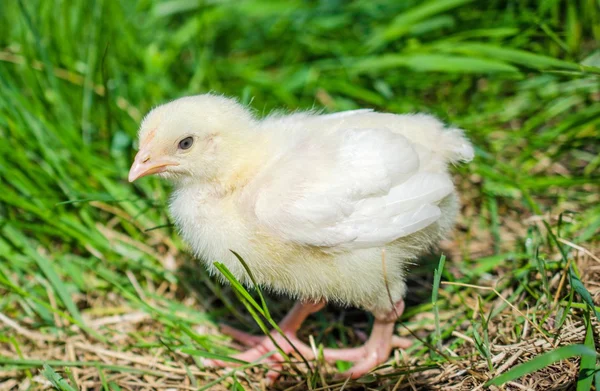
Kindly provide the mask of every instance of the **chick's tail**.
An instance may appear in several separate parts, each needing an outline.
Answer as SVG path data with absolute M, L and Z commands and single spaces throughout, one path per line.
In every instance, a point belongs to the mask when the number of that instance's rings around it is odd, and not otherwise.
M 470 141 L 466 137 L 463 130 L 458 128 L 449 128 L 442 131 L 441 134 L 440 147 L 443 154 L 447 161 L 451 163 L 468 162 L 474 158 L 474 149 Z

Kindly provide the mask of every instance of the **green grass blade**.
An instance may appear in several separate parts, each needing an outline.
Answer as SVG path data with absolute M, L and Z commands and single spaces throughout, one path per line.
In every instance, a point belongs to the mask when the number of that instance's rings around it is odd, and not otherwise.
M 482 74 L 507 73 L 518 74 L 519 70 L 514 66 L 504 62 L 481 58 L 477 58 L 455 55 L 433 54 L 387 54 L 380 56 L 355 59 L 347 63 L 346 67 L 354 74 L 379 72 L 390 69 L 401 68 L 408 68 L 420 72 L 467 73 Z
M 472 55 L 493 60 L 517 64 L 523 66 L 540 70 L 546 70 L 550 69 L 565 70 L 587 72 L 594 74 L 600 74 L 600 68 L 590 66 L 586 66 L 544 55 L 533 53 L 523 50 L 482 43 L 463 43 L 457 44 L 449 44 L 445 43 L 437 47 L 441 50 Z
M 428 18 L 473 1 L 471 0 L 432 0 L 409 9 L 395 17 L 389 25 L 385 28 L 376 32 L 367 42 L 367 46 L 371 48 L 376 48 L 400 37 L 408 33 L 413 25 Z
M 80 324 L 85 325 L 85 324 L 77 307 L 73 301 L 65 285 L 46 258 L 32 251 L 30 254 L 44 274 L 59 297 L 73 318 L 77 320 Z
M 214 265 L 225 277 L 232 285 L 235 290 L 242 295 L 245 300 L 255 308 L 255 310 L 259 312 L 261 316 L 265 317 L 266 315 L 261 306 L 254 299 L 250 294 L 224 264 L 219 262 L 215 262 Z
M 46 364 L 43 365 L 42 375 L 51 383 L 53 387 L 60 391 L 76 391 L 76 389 L 71 386 L 65 379 L 56 372 L 55 372 L 53 368 Z
M 230 362 L 240 364 L 248 364 L 248 362 L 241 360 L 236 359 L 228 356 L 214 353 L 206 351 L 189 348 L 182 348 L 180 352 L 194 356 L 202 357 L 210 359 L 214 359 L 226 362 Z
M 591 390 L 592 383 L 594 379 L 594 374 L 597 361 L 597 358 L 593 356 L 585 355 L 581 357 L 580 368 L 577 381 L 577 386 L 576 391 L 586 391 Z M 586 327 L 586 332 L 584 344 L 586 346 L 591 350 L 596 351 L 594 339 L 593 327 L 589 311 L 585 312 L 584 320 Z
M 435 334 L 434 343 L 441 352 L 442 348 L 442 339 L 438 303 L 438 296 L 440 283 L 446 259 L 445 255 L 441 255 L 438 265 L 434 272 L 434 278 L 432 292 L 432 303 L 434 315 L 435 329 Z
M 539 370 L 559 361 L 575 357 L 582 357 L 587 356 L 595 359 L 597 355 L 596 351 L 584 345 L 569 345 L 558 348 L 554 350 L 537 356 L 530 360 L 515 367 L 503 374 L 487 382 L 486 385 L 488 387 L 492 385 L 496 386 L 500 386 L 505 383 L 519 378 L 525 375 Z
M 80 388 L 78 385 L 72 370 L 70 367 L 65 367 L 64 370 L 71 383 L 71 384 L 75 389 L 79 390 Z
M 83 368 L 93 367 L 106 369 L 106 370 L 115 372 L 132 373 L 149 375 L 154 376 L 161 376 L 163 372 L 145 368 L 138 368 L 130 366 L 109 364 L 104 362 L 96 361 L 78 361 L 56 360 L 30 359 L 17 359 L 0 356 L 0 364 L 9 365 L 13 365 L 26 368 L 41 368 L 45 365 L 54 367 L 63 366 Z
M 267 306 L 266 301 L 262 293 L 262 291 L 257 284 L 253 274 L 247 264 L 239 254 L 232 250 L 231 251 L 240 263 L 241 263 L 253 284 L 261 301 L 262 309 L 264 313 L 265 318 L 271 319 L 271 316 Z
M 573 289 L 580 295 L 582 299 L 589 307 L 591 311 L 593 311 L 598 320 L 600 320 L 600 312 L 596 310 L 594 302 L 592 297 L 590 293 L 580 279 L 577 274 L 573 266 L 571 266 L 569 272 L 570 283 Z
M 284 358 L 290 360 L 288 356 L 280 347 L 262 321 L 254 311 L 255 310 L 259 312 L 261 316 L 265 318 L 274 330 L 278 332 L 294 350 L 303 361 L 310 373 L 311 370 L 309 363 L 299 350 L 294 345 L 287 336 L 281 329 L 275 320 L 272 319 L 268 310 L 264 310 L 250 295 L 243 286 L 228 269 L 223 263 L 214 263 L 217 268 L 232 284 L 236 292 L 242 296 L 244 303 L 263 332 L 273 343 L 280 352 Z M 232 251 L 233 253 L 242 264 L 259 295 L 263 306 L 266 307 L 266 302 L 248 266 L 245 262 L 239 255 Z

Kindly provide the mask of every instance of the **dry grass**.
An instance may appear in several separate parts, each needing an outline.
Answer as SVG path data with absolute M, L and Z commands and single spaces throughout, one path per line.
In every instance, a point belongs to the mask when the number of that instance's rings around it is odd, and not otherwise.
M 117 384 L 122 390 L 197 390 L 208 385 L 211 390 L 230 390 L 235 380 L 248 389 L 296 390 L 300 389 L 333 390 L 377 389 L 382 390 L 483 390 L 485 382 L 517 365 L 558 347 L 583 342 L 586 332 L 580 309 L 571 311 L 560 328 L 556 329 L 557 315 L 546 316 L 545 310 L 532 306 L 525 314 L 509 304 L 530 300 L 526 291 L 515 295 L 515 287 L 505 287 L 501 293 L 484 296 L 498 281 L 511 279 L 512 268 L 499 266 L 493 273 L 482 278 L 478 286 L 447 282 L 440 294 L 446 304 L 440 317 L 442 330 L 449 324 L 452 330 L 439 351 L 430 353 L 438 358 L 433 360 L 427 355 L 397 351 L 387 364 L 374 375 L 358 381 L 338 382 L 331 380 L 337 369 L 321 363 L 315 366 L 317 382 L 314 386 L 288 368 L 278 383 L 270 388 L 263 380 L 266 367 L 259 365 L 246 370 L 202 368 L 201 362 L 162 343 L 164 324 L 147 313 L 130 307 L 127 300 L 113 295 L 83 296 L 77 297 L 77 304 L 91 308 L 84 317 L 86 325 L 106 339 L 103 343 L 72 325 L 55 335 L 36 330 L 36 324 L 23 321 L 18 323 L 0 313 L 0 322 L 12 336 L 11 343 L 0 343 L 0 357 L 20 357 L 37 368 L 43 361 L 56 368 L 69 368 L 71 380 L 82 390 L 102 389 L 103 384 Z M 571 359 L 560 362 L 506 384 L 502 390 L 572 390 L 578 374 L 578 359 Z M 600 263 L 598 250 L 578 248 L 573 253 L 575 265 L 582 271 L 582 279 L 596 303 L 600 306 Z M 52 389 L 48 379 L 36 371 L 14 368 L 0 372 L 0 390 Z M 420 312 L 405 320 L 407 327 L 399 325 L 398 331 L 400 335 L 426 341 L 435 328 L 432 312 Z M 195 297 L 179 285 L 165 283 L 149 293 L 181 301 L 186 306 L 201 312 L 205 310 Z M 489 360 L 482 356 L 472 336 L 472 329 L 492 313 L 485 327 L 489 340 Z M 443 246 L 449 252 L 465 253 L 460 244 L 466 242 L 467 232 L 461 232 Z M 358 344 L 362 333 L 367 331 L 368 323 L 359 322 L 346 330 L 351 343 Z M 552 293 L 566 288 L 560 272 L 550 276 L 549 287 Z M 492 242 L 478 237 L 472 258 L 480 258 L 484 242 L 490 249 Z M 335 324 L 345 312 L 333 311 L 323 313 L 327 323 Z M 198 335 L 219 335 L 216 327 L 199 326 Z M 319 334 L 319 324 L 308 322 L 304 334 Z M 447 269 L 457 271 L 463 269 L 460 259 L 447 264 Z M 600 324 L 594 319 L 596 343 L 599 347 Z M 465 314 L 465 306 L 474 310 L 468 319 L 455 320 Z M 235 349 L 241 348 L 223 337 L 224 343 Z M 515 323 L 522 323 L 519 334 L 515 332 Z M 155 249 L 164 248 L 165 243 L 155 243 Z M 186 258 L 188 254 L 175 254 L 178 259 Z M 554 252 L 550 258 L 560 258 L 560 254 Z M 335 334 L 331 328 L 320 332 Z M 350 316 L 362 316 L 350 310 Z

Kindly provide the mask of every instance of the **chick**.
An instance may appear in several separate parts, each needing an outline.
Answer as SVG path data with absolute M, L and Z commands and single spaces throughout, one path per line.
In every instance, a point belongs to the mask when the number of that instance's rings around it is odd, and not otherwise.
M 207 94 L 182 98 L 155 108 L 143 120 L 139 133 L 140 148 L 129 172 L 129 182 L 147 175 L 156 174 L 171 181 L 175 187 L 170 202 L 170 211 L 180 233 L 212 274 L 219 274 L 212 262 L 221 261 L 242 283 L 251 284 L 246 271 L 230 250 L 242 255 L 259 285 L 293 297 L 299 301 L 279 325 L 287 340 L 274 331 L 271 338 L 261 338 L 227 327 L 223 331 L 252 348 L 235 356 L 240 360 L 253 361 L 274 349 L 273 340 L 287 353 L 297 350 L 310 360 L 313 350 L 296 338 L 296 333 L 305 318 L 328 302 L 362 308 L 373 313 L 375 319 L 371 335 L 362 347 L 347 349 L 324 349 L 325 360 L 347 360 L 356 363 L 345 375 L 358 378 L 389 358 L 392 347 L 405 348 L 410 342 L 393 335 L 395 322 L 404 309 L 407 267 L 451 230 L 458 208 L 457 198 L 448 168 L 449 164 L 473 159 L 473 148 L 460 129 L 446 128 L 437 118 L 422 114 L 398 115 L 359 110 L 323 115 L 313 112 L 271 115 L 258 120 L 248 108 L 229 98 Z M 276 353 L 268 358 L 274 364 L 282 358 Z

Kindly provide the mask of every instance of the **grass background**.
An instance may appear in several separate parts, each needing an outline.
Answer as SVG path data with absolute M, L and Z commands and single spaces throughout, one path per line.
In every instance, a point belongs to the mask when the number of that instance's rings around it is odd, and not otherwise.
M 241 1 L 4 0 L 0 7 L 0 389 L 121 390 L 263 389 L 264 366 L 256 365 L 218 371 L 202 368 L 201 357 L 229 354 L 240 348 L 218 333 L 216 325 L 220 320 L 258 330 L 233 289 L 216 284 L 186 252 L 165 211 L 169 188 L 154 178 L 129 185 L 125 177 L 135 151 L 135 134 L 142 115 L 155 105 L 184 95 L 215 91 L 235 96 L 264 115 L 274 108 L 335 111 L 367 107 L 389 112 L 428 112 L 465 129 L 477 148 L 476 161 L 455 170 L 464 208 L 454 236 L 412 272 L 410 303 L 397 332 L 415 337 L 415 345 L 405 352 L 395 352 L 389 363 L 374 375 L 346 384 L 333 381 L 331 374 L 348 366 L 340 362 L 335 369 L 318 362 L 310 373 L 289 366 L 275 389 L 372 389 L 381 390 L 428 389 L 585 390 L 600 386 L 597 359 L 593 352 L 599 344 L 600 262 L 598 258 L 600 158 L 600 3 L 596 0 L 485 1 L 453 0 L 404 1 Z M 314 335 L 316 343 L 331 347 L 359 344 L 360 331 L 368 332 L 370 318 L 360 311 L 329 308 L 306 323 L 303 336 Z M 292 303 L 272 297 L 267 301 L 274 319 L 279 319 Z M 442 251 L 448 258 L 443 269 L 438 261 Z

